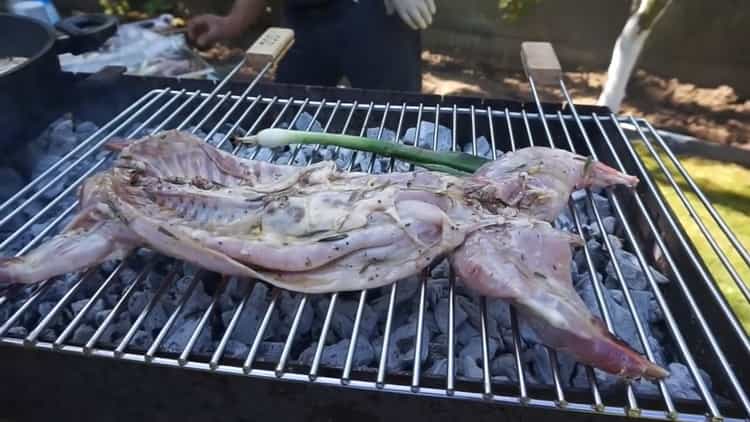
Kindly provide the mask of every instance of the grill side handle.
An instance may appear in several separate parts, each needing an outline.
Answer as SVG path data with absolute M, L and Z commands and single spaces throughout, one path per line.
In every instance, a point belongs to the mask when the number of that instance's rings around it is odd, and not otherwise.
M 527 78 L 533 80 L 536 85 L 559 85 L 562 75 L 561 65 L 551 43 L 545 42 L 523 42 L 521 45 L 521 57 L 523 65 Z

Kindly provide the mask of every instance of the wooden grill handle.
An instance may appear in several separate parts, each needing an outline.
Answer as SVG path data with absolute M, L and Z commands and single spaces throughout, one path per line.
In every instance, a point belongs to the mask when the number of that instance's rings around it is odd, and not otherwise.
M 254 68 L 261 68 L 270 62 L 274 64 L 280 60 L 293 44 L 295 39 L 293 30 L 287 28 L 275 27 L 269 27 L 246 51 L 246 62 Z
M 551 44 L 547 42 L 523 42 L 521 46 L 521 57 L 525 73 L 528 78 L 533 78 L 535 85 L 558 85 L 562 77 L 561 65 Z

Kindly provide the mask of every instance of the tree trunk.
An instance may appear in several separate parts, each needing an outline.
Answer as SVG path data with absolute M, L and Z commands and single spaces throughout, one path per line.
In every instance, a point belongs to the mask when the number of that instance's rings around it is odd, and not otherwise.
M 641 0 L 636 10 L 629 18 L 615 44 L 610 64 L 608 68 L 606 82 L 597 104 L 610 108 L 614 113 L 618 112 L 625 95 L 626 87 L 639 56 L 648 37 L 653 27 L 671 3 L 671 0 Z

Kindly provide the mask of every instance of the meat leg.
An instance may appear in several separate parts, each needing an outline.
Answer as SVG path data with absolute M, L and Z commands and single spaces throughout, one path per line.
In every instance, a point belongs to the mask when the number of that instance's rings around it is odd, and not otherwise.
M 488 296 L 503 299 L 516 306 L 520 314 L 531 326 L 545 344 L 559 351 L 569 354 L 579 361 L 610 373 L 629 378 L 661 379 L 669 375 L 664 369 L 649 361 L 606 330 L 600 320 L 591 314 L 574 289 L 570 278 L 571 244 L 579 243 L 580 239 L 570 234 L 556 230 L 544 222 L 530 220 L 520 221 L 482 229 L 469 235 L 466 241 L 452 256 L 451 261 L 459 277 L 470 287 Z
M 535 217 L 547 221 L 552 221 L 565 206 L 573 190 L 592 187 L 600 188 L 618 185 L 633 187 L 639 182 L 636 177 L 622 173 L 600 162 L 563 150 L 538 147 L 530 147 L 511 152 L 498 159 L 483 166 L 473 175 L 469 184 L 471 190 L 476 191 L 484 201 L 500 200 L 503 204 L 521 209 Z
M 121 234 L 126 230 L 118 221 L 105 221 L 92 224 L 85 227 L 78 226 L 73 229 L 64 231 L 23 256 L 17 257 L 0 257 L 0 286 L 15 284 L 29 284 L 41 281 L 62 274 L 78 271 L 111 259 L 121 259 L 135 246 L 127 241 L 123 241 Z

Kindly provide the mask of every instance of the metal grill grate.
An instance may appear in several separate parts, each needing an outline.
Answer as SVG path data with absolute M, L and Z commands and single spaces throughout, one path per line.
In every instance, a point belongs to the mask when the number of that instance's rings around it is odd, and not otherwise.
M 329 368 L 321 364 L 323 348 L 341 294 L 330 295 L 311 365 L 304 365 L 291 359 L 294 339 L 311 295 L 295 295 L 296 305 L 278 361 L 260 363 L 257 358 L 265 332 L 278 308 L 283 292 L 274 288 L 245 359 L 228 358 L 224 352 L 245 308 L 252 306 L 249 290 L 234 308 L 214 351 L 195 351 L 195 345 L 217 309 L 229 281 L 221 281 L 202 311 L 183 349 L 165 352 L 161 347 L 205 273 L 194 272 L 171 314 L 160 323 L 158 335 L 140 352 L 131 345 L 137 332 L 172 285 L 184 275 L 182 266 L 172 261 L 166 276 L 119 341 L 111 346 L 99 341 L 121 311 L 129 306 L 137 285 L 148 282 L 160 262 L 150 260 L 116 293 L 109 290 L 124 274 L 127 262 L 140 262 L 136 253 L 109 269 L 96 289 L 85 294 L 88 301 L 74 315 L 66 312 L 71 300 L 106 269 L 90 269 L 65 286 L 65 292 L 26 334 L 19 337 L 9 333 L 50 288 L 65 281 L 53 278 L 37 286 L 0 297 L 0 307 L 12 309 L 0 323 L 0 343 L 236 375 L 320 383 L 388 392 L 484 400 L 503 405 L 524 405 L 553 409 L 658 419 L 700 420 L 743 419 L 750 417 L 750 403 L 742 385 L 748 374 L 738 368 L 750 352 L 748 337 L 656 187 L 629 139 L 639 138 L 667 176 L 736 283 L 748 297 L 747 288 L 660 158 L 655 145 L 665 152 L 749 266 L 750 257 L 651 125 L 640 119 L 577 112 L 563 82 L 559 83 L 569 107 L 541 104 L 532 80 L 534 105 L 521 111 L 451 104 L 380 104 L 249 95 L 254 83 L 238 96 L 223 90 L 223 82 L 210 92 L 163 89 L 148 93 L 86 139 L 0 207 L 0 227 L 12 233 L 0 243 L 3 254 L 23 254 L 54 233 L 75 210 L 75 190 L 86 177 L 108 166 L 110 157 L 99 148 L 113 136 L 135 137 L 146 130 L 183 129 L 205 134 L 204 139 L 226 149 L 233 133 L 252 133 L 287 122 L 311 131 L 315 121 L 325 122 L 321 130 L 364 135 L 372 128 L 380 140 L 385 131 L 395 127 L 395 140 L 404 138 L 404 129 L 414 123 L 416 143 L 424 121 L 435 124 L 432 147 L 439 150 L 438 125 L 451 128 L 451 149 L 461 148 L 468 138 L 471 152 L 478 153 L 478 136 L 488 140 L 492 159 L 500 152 L 532 145 L 569 149 L 604 161 L 618 169 L 637 175 L 643 181 L 637 192 L 610 190 L 605 193 L 632 252 L 643 270 L 665 322 L 669 338 L 693 379 L 700 397 L 696 400 L 677 400 L 664 381 L 658 384 L 657 397 L 637 393 L 630 385 L 622 392 L 603 392 L 594 369 L 585 368 L 589 389 L 566 387 L 560 376 L 558 353 L 548 348 L 552 384 L 546 386 L 529 380 L 523 354 L 521 327 L 512 308 L 509 312 L 517 382 L 497 382 L 490 375 L 487 299 L 479 299 L 482 375 L 478 381 L 456 376 L 456 292 L 459 282 L 449 273 L 449 302 L 447 336 L 447 369 L 445 377 L 425 376 L 420 359 L 412 359 L 410 372 L 389 373 L 386 363 L 401 282 L 388 286 L 383 345 L 376 353 L 377 368 L 370 371 L 355 367 L 356 348 L 368 291 L 358 293 L 352 332 L 343 368 Z M 653 361 L 654 353 L 610 237 L 602 237 L 628 312 L 644 351 Z M 83 345 L 73 344 L 70 338 L 86 314 L 107 294 L 114 294 L 118 300 Z M 617 331 L 587 243 L 583 248 L 586 267 L 594 288 L 598 310 L 609 330 Z M 419 356 L 428 345 L 423 343 L 429 272 L 419 278 L 414 356 Z M 663 257 L 672 280 L 668 286 L 660 285 L 651 272 L 648 245 L 655 245 Z M 299 160 L 299 146 L 283 157 L 275 151 L 269 159 L 286 164 L 310 165 L 314 156 Z M 586 191 L 582 200 L 591 209 L 600 233 L 607 232 L 593 193 Z M 576 231 L 589 240 L 580 217 L 581 210 L 572 200 L 569 207 Z M 63 319 L 63 330 L 53 339 L 42 339 L 45 329 Z M 234 147 L 232 153 L 258 159 L 261 149 Z M 41 199 L 45 205 L 29 219 L 19 221 L 20 216 Z M 362 169 L 375 171 L 376 157 L 367 154 Z M 55 195 L 50 194 L 71 174 L 80 174 Z M 708 387 L 698 368 L 711 372 L 714 388 Z M 358 157 L 355 151 L 343 166 L 351 171 Z M 400 164 L 392 158 L 382 171 L 395 171 Z M 45 228 L 37 234 L 31 234 L 31 227 L 42 222 Z M 308 124 L 302 124 L 302 116 L 311 116 Z M 336 147 L 334 157 L 343 152 Z

